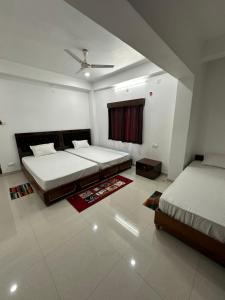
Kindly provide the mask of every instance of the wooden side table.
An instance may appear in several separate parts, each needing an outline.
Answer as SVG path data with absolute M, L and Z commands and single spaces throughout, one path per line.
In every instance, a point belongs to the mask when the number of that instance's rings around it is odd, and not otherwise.
M 145 158 L 142 159 L 136 162 L 136 174 L 150 179 L 154 179 L 158 177 L 161 173 L 162 162 L 154 160 Z

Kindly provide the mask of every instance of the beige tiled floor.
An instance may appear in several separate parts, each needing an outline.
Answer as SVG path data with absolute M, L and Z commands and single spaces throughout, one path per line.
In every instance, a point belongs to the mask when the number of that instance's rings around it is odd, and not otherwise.
M 134 299 L 147 300 L 158 300 L 162 299 L 177 300 L 220 300 L 225 299 L 225 269 L 200 254 L 166 233 L 161 231 L 156 231 L 153 222 L 154 212 L 141 204 L 156 190 L 163 191 L 169 184 L 164 177 L 152 181 L 135 175 L 134 169 L 123 172 L 124 176 L 134 179 L 132 183 L 79 214 L 66 200 L 61 201 L 50 207 L 46 207 L 36 193 L 31 195 L 11 201 L 8 192 L 10 186 L 26 182 L 22 172 L 0 177 L 0 299 L 43 300 L 65 299 L 78 300 L 82 299 L 99 300 L 130 300 Z

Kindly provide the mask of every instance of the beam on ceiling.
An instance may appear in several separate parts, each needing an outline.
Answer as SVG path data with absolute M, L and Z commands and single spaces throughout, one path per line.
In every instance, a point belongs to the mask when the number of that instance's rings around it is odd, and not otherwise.
M 204 43 L 202 51 L 202 57 L 201 61 L 204 62 L 208 62 L 212 60 L 219 59 L 225 57 L 225 35 L 219 37 L 218 38 L 212 39 L 209 40 Z
M 138 13 L 128 1 L 124 0 L 90 0 L 64 0 L 69 4 L 80 11 L 87 16 L 106 29 L 132 47 L 161 68 L 177 78 L 189 77 L 193 75 L 189 69 L 181 60 L 158 35 L 153 30 L 150 26 Z

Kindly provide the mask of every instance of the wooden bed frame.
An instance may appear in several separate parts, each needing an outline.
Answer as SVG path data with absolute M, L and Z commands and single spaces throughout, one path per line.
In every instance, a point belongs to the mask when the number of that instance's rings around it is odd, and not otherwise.
M 155 212 L 154 222 L 157 229 L 161 229 L 171 234 L 189 245 L 195 249 L 196 249 L 225 267 L 225 245 L 217 240 L 212 238 L 189 226 L 173 218 L 158 209 Z M 199 160 L 203 160 L 203 155 L 195 155 L 195 159 Z
M 30 146 L 39 144 L 48 143 L 54 143 L 55 148 L 57 151 L 61 150 L 65 150 L 69 148 L 73 148 L 72 140 L 87 140 L 91 146 L 91 134 L 90 129 L 80 129 L 78 130 L 67 130 L 59 131 L 41 132 L 23 133 L 19 133 L 15 134 L 16 142 L 23 172 L 28 179 L 33 185 L 40 196 L 44 201 L 47 206 L 56 201 L 64 198 L 70 195 L 80 191 L 102 180 L 112 176 L 129 168 L 131 168 L 132 164 L 132 160 L 131 159 L 122 163 L 117 164 L 107 168 L 85 177 L 83 177 L 75 181 L 68 183 L 47 191 L 44 191 L 35 180 L 33 176 L 25 169 L 22 163 L 22 157 L 33 155 Z

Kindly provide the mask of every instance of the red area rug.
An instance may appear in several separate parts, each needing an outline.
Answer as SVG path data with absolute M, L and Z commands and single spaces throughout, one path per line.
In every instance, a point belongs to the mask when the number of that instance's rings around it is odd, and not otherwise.
M 68 202 L 79 212 L 80 212 L 95 204 L 113 193 L 134 181 L 125 177 L 118 175 L 117 176 L 110 178 L 95 185 L 77 194 L 71 196 L 67 198 Z

